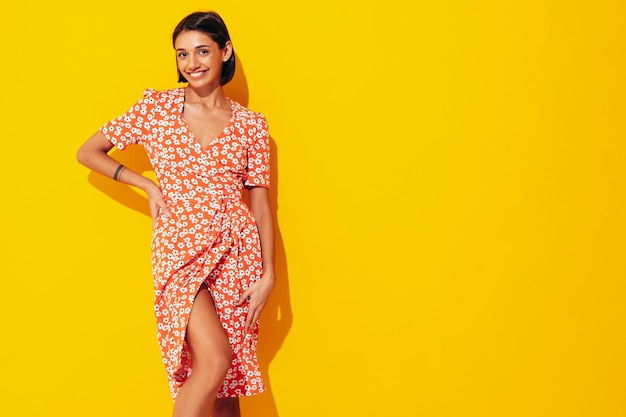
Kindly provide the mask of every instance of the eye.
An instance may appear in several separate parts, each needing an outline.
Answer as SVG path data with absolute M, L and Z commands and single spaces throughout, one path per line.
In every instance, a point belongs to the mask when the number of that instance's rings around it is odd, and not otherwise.
M 185 58 L 187 55 L 187 53 L 185 52 L 181 52 L 176 55 L 180 58 Z
M 199 50 L 200 55 L 205 55 L 209 54 L 209 50 L 205 49 L 200 49 L 202 50 Z

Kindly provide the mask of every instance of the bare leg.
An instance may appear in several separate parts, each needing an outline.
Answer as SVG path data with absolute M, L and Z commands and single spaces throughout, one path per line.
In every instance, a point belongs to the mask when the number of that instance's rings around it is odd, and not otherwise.
M 220 398 L 216 400 L 214 407 L 213 417 L 241 417 L 240 410 L 239 402 L 239 398 Z
M 207 417 L 213 409 L 217 393 L 223 383 L 227 371 L 230 366 L 232 358 L 232 352 L 225 332 L 218 318 L 213 301 L 206 287 L 203 284 L 196 297 L 191 312 L 186 334 L 186 341 L 192 356 L 192 373 L 180 389 L 174 405 L 173 417 Z

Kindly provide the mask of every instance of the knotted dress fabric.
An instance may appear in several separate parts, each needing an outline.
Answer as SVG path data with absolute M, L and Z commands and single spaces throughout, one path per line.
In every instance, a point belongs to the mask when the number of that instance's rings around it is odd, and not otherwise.
M 254 218 L 242 199 L 242 188 L 247 187 L 269 187 L 269 144 L 268 125 L 263 115 L 251 111 L 229 98 L 232 114 L 228 124 L 217 138 L 205 148 L 198 143 L 183 117 L 185 88 L 164 91 L 146 90 L 143 97 L 125 113 L 105 124 L 101 130 L 108 140 L 121 150 L 132 144 L 143 145 L 149 157 L 170 214 L 157 216 L 152 241 L 152 259 L 155 297 L 154 301 L 158 339 L 173 398 L 193 370 L 191 355 L 185 340 L 185 334 L 195 296 L 203 283 L 211 292 L 220 321 L 226 332 L 233 352 L 232 363 L 217 397 L 235 397 L 253 395 L 263 391 L 264 387 L 256 357 L 258 323 L 246 334 L 244 330 L 248 304 L 235 306 L 244 290 L 261 278 L 262 266 L 260 239 Z

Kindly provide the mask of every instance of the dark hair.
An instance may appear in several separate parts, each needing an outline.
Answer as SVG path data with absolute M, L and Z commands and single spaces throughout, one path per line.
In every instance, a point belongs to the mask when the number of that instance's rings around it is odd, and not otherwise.
M 174 48 L 176 39 L 182 32 L 189 31 L 199 31 L 207 34 L 222 50 L 230 39 L 227 28 L 222 18 L 215 12 L 195 12 L 187 16 L 180 21 L 174 30 L 172 37 Z M 235 72 L 235 55 L 233 49 L 230 58 L 225 62 L 223 62 L 220 84 L 224 85 L 230 81 L 233 77 Z M 178 69 L 178 82 L 188 82 Z

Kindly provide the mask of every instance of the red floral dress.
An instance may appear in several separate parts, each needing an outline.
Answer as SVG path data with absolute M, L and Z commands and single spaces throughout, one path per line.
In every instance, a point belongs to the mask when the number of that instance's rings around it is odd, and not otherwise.
M 253 395 L 264 390 L 255 351 L 258 337 L 258 325 L 247 335 L 244 328 L 248 305 L 235 306 L 243 291 L 261 277 L 262 261 L 259 235 L 255 221 L 241 195 L 243 187 L 269 187 L 269 143 L 268 126 L 264 117 L 231 100 L 232 116 L 227 126 L 211 145 L 202 147 L 196 140 L 183 118 L 184 88 L 162 91 L 146 90 L 143 97 L 124 114 L 105 124 L 100 131 L 121 150 L 132 144 L 141 144 L 146 149 L 171 215 L 157 217 L 152 240 L 152 258 L 158 338 L 173 398 L 192 371 L 191 356 L 185 341 L 185 333 L 195 295 L 204 282 L 212 295 L 219 318 L 226 332 L 233 351 L 232 363 L 218 397 L 233 397 Z

